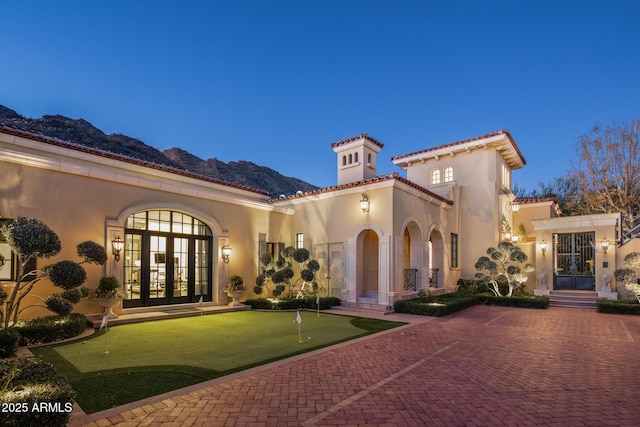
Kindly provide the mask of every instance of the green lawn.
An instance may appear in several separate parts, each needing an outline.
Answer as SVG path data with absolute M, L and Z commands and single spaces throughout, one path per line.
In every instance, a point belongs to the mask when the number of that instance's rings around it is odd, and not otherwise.
M 147 322 L 110 327 L 106 336 L 104 330 L 86 339 L 47 348 L 33 349 L 37 355 L 52 363 L 68 378 L 78 395 L 77 400 L 85 412 L 92 413 L 197 383 L 251 367 L 398 326 L 402 323 L 322 313 L 302 311 L 300 327 L 302 342 L 300 342 L 295 312 L 266 312 L 244 311 Z

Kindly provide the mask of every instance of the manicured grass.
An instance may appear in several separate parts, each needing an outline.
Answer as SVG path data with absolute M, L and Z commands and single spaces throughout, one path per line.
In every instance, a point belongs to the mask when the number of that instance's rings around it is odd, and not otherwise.
M 244 311 L 115 326 L 110 328 L 106 337 L 106 347 L 110 353 L 105 355 L 105 330 L 85 340 L 34 350 L 37 355 L 54 364 L 68 379 L 78 395 L 77 401 L 86 413 L 91 413 L 145 398 L 245 369 L 372 333 L 399 326 L 403 323 L 321 313 L 319 318 L 315 312 L 300 312 L 302 321 L 300 328 L 303 339 L 300 343 L 295 312 L 266 312 Z

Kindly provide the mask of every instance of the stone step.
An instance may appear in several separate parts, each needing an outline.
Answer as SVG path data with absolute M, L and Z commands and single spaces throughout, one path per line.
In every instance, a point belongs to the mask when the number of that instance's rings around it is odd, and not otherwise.
M 550 306 L 560 307 L 581 308 L 596 309 L 598 297 L 596 292 L 590 291 L 557 290 L 553 291 L 550 291 L 549 300 Z

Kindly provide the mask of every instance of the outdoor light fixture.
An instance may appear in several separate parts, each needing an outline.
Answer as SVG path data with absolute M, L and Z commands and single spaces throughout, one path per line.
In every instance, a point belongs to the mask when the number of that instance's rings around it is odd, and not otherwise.
M 547 248 L 547 242 L 543 241 L 539 243 L 540 250 L 542 251 L 542 255 L 544 256 L 546 252 Z
M 116 262 L 120 261 L 120 253 L 124 246 L 124 242 L 119 235 L 114 239 L 112 241 L 112 253 L 114 256 Z
M 226 245 L 222 247 L 222 258 L 224 262 L 225 263 L 229 263 L 229 260 L 232 249 L 227 243 Z
M 362 193 L 362 198 L 360 201 L 360 207 L 363 213 L 368 213 L 369 211 L 370 203 L 368 199 L 368 197 L 366 193 Z
M 601 242 L 601 246 L 605 255 L 606 255 L 609 246 L 609 242 L 605 237 Z
M 518 212 L 520 208 L 520 204 L 514 201 L 510 203 L 512 212 Z

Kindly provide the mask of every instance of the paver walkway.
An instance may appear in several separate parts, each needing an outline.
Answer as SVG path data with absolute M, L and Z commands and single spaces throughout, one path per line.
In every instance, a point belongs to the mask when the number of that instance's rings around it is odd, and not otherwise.
M 106 426 L 359 426 L 627 426 L 640 425 L 637 403 L 640 398 L 637 364 L 640 357 L 640 317 L 603 314 L 590 310 L 562 308 L 539 310 L 484 306 L 477 306 L 441 319 L 421 318 L 422 322 L 241 373 L 211 381 L 176 392 L 88 416 L 73 416 L 71 425 Z

